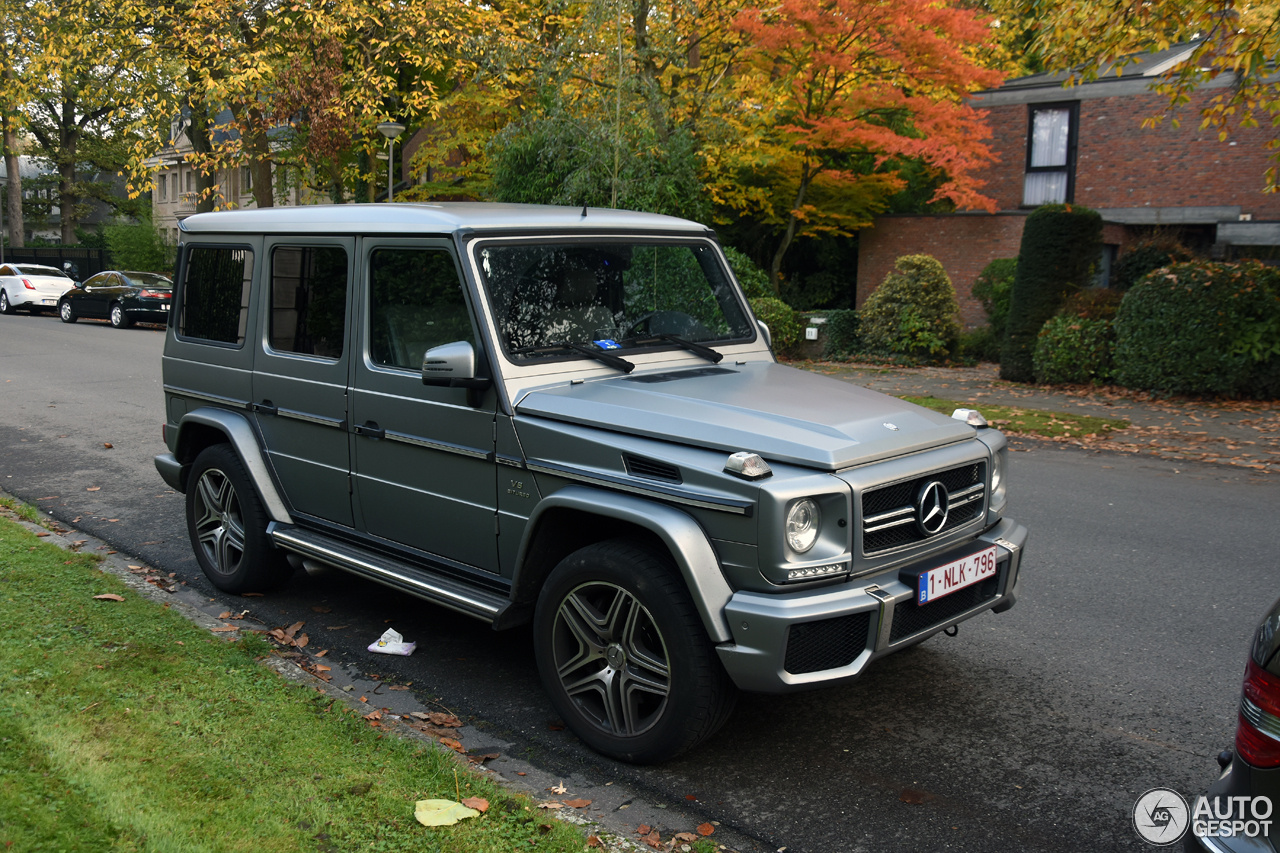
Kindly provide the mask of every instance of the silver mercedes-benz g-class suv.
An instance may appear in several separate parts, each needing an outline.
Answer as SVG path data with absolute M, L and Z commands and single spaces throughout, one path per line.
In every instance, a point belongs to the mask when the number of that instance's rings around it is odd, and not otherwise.
M 177 284 L 163 355 L 167 452 L 155 459 L 164 481 L 185 494 L 189 534 L 200 566 L 218 588 L 235 594 L 277 586 L 307 560 L 343 569 L 504 628 L 532 622 L 537 664 L 554 706 L 581 739 L 600 752 L 629 762 L 661 761 L 711 736 L 730 714 L 737 689 L 778 693 L 849 681 L 875 660 L 988 610 L 1012 607 L 1027 530 L 1006 518 L 1006 440 L 974 411 L 947 417 L 853 385 L 778 364 L 710 229 L 678 218 L 613 210 L 456 203 L 323 206 L 200 214 L 182 222 Z

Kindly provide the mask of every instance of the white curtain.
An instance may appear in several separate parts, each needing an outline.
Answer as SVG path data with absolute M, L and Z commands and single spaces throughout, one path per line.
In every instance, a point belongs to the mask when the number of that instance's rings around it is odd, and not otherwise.
M 1066 172 L 1037 172 L 1025 174 L 1023 206 L 1035 206 L 1062 203 L 1066 201 L 1067 176 Z
M 1065 108 L 1038 109 L 1033 112 L 1031 167 L 1040 167 L 1067 166 L 1067 160 L 1070 110 Z

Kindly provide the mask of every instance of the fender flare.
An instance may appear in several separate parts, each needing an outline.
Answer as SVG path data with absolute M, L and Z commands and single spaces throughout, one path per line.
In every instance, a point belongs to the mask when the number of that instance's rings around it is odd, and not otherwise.
M 271 520 L 291 525 L 293 521 L 272 479 L 252 426 L 244 415 L 223 409 L 211 407 L 201 407 L 185 414 L 179 424 L 176 445 L 180 459 L 184 450 L 184 431 L 188 424 L 199 424 L 223 432 L 243 463 Z
M 724 611 L 734 592 L 720 571 L 718 559 L 704 531 L 691 515 L 666 505 L 627 495 L 570 484 L 539 502 L 525 527 L 516 562 L 517 568 L 513 586 L 518 586 L 529 548 L 541 517 L 549 509 L 569 509 L 628 522 L 654 533 L 667 546 L 686 585 L 709 636 L 716 643 L 729 642 L 733 637 Z

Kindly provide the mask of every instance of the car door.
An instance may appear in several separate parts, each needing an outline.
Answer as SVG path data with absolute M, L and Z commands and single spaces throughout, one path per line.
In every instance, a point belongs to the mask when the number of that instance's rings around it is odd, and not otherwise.
M 112 272 L 103 272 L 89 278 L 84 283 L 83 294 L 74 302 L 76 313 L 80 316 L 94 318 L 104 318 L 108 316 L 110 303 L 118 292 L 120 286 L 116 274 Z
M 493 457 L 496 395 L 488 390 L 477 407 L 469 405 L 467 389 L 423 386 L 422 355 L 434 346 L 465 340 L 480 349 L 455 255 L 448 240 L 366 240 L 361 252 L 365 283 L 361 303 L 361 357 L 354 368 L 352 393 L 353 477 L 360 522 L 367 533 L 394 543 L 489 571 L 498 571 L 496 524 L 496 483 Z
M 302 238 L 268 237 L 263 247 L 267 268 L 259 299 L 265 316 L 257 346 L 253 384 L 253 407 L 271 464 L 294 511 L 347 527 L 353 526 L 350 480 L 350 441 L 347 416 L 351 334 L 348 325 L 355 238 Z

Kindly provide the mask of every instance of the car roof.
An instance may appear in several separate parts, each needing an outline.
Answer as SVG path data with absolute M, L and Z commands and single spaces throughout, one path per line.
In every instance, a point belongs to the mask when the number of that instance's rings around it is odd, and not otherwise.
M 566 232 L 631 231 L 711 234 L 710 230 L 698 223 L 666 215 L 600 208 L 473 202 L 442 202 L 438 203 L 398 203 L 315 205 L 196 214 L 182 221 L 179 226 L 185 233 L 253 233 L 258 232 L 407 234 L 506 231 L 549 231 Z

